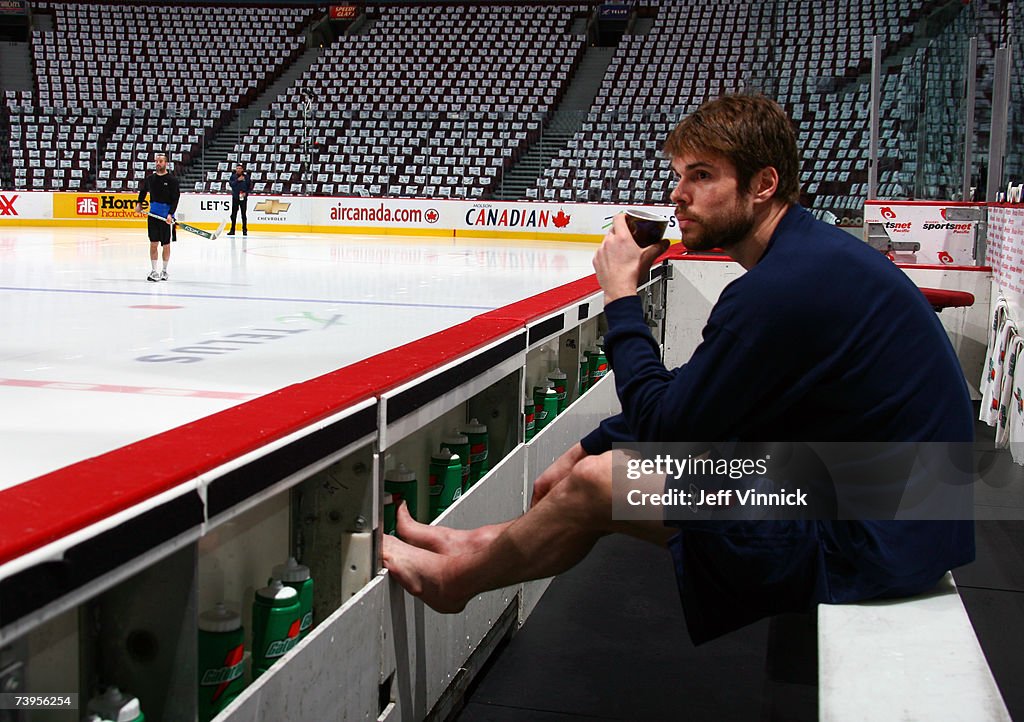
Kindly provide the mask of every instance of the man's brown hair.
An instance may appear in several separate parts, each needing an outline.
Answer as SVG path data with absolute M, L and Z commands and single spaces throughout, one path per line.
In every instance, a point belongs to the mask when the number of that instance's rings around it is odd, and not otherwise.
M 792 125 L 785 113 L 775 102 L 761 95 L 736 94 L 723 96 L 705 103 L 679 123 L 666 139 L 663 149 L 668 156 L 673 158 L 688 154 L 714 154 L 727 158 L 735 166 L 740 189 L 745 192 L 750 191 L 752 178 L 759 171 L 768 166 L 776 169 L 779 179 L 775 197 L 788 203 L 797 203 L 799 196 L 799 174 L 800 160 Z

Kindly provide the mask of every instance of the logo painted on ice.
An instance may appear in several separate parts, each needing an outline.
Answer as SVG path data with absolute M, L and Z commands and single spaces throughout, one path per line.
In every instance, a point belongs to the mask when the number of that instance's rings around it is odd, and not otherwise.
M 335 314 L 329 318 L 319 318 L 314 313 L 306 311 L 300 314 L 288 315 L 279 316 L 275 318 L 275 322 L 286 323 L 296 321 L 309 321 L 315 323 L 321 324 L 321 328 L 325 329 L 337 324 L 345 325 L 340 322 L 344 314 Z

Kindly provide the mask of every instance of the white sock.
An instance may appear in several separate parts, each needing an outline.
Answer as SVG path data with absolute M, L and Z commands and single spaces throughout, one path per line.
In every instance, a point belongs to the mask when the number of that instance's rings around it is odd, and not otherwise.
M 166 272 L 168 265 L 168 261 L 164 261 L 162 266 L 162 270 Z
M 151 261 L 152 267 L 152 271 L 155 272 L 158 270 L 158 260 L 153 260 Z

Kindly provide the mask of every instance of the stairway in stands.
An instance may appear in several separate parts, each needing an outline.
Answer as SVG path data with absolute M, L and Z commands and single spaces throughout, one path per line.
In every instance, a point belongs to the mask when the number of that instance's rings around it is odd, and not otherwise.
M 9 150 L 10 137 L 9 128 L 9 123 L 6 114 L 0 114 L 0 190 L 13 190 L 13 175 Z
M 236 148 L 246 136 L 256 118 L 260 117 L 261 112 L 270 108 L 273 102 L 300 78 L 299 77 L 312 65 L 322 52 L 321 48 L 308 48 L 287 70 L 246 108 L 239 111 L 234 121 L 226 125 L 205 144 L 203 155 L 191 162 L 179 175 L 181 188 L 187 192 L 195 189 L 196 184 L 204 180 L 208 171 L 216 171 L 219 163 L 228 163 L 229 169 L 223 172 L 225 187 L 228 174 L 236 161 L 235 154 Z M 215 186 L 214 190 L 223 190 Z
M 0 100 L 4 99 L 6 91 L 30 91 L 34 89 L 30 44 L 26 42 L 5 42 L 0 42 Z M 10 136 L 9 118 L 6 113 L 0 113 L 0 188 L 13 189 L 13 172 L 9 150 Z
M 560 103 L 539 137 L 510 169 L 501 177 L 493 198 L 500 200 L 519 200 L 525 197 L 526 189 L 535 186 L 537 179 L 561 150 L 565 149 L 569 141 L 580 128 L 598 92 L 609 64 L 615 51 L 615 47 L 600 47 L 592 46 L 587 48 Z

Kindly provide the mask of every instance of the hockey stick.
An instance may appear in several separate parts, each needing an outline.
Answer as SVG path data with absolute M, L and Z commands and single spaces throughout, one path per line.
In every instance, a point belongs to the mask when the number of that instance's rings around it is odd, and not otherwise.
M 207 231 L 175 219 L 175 225 L 186 231 L 208 239 L 215 240 L 223 233 L 226 228 L 228 223 L 228 219 L 224 219 L 220 224 L 216 230 L 212 232 Z M 149 217 L 155 218 L 166 222 L 166 218 L 152 213 L 147 213 Z

